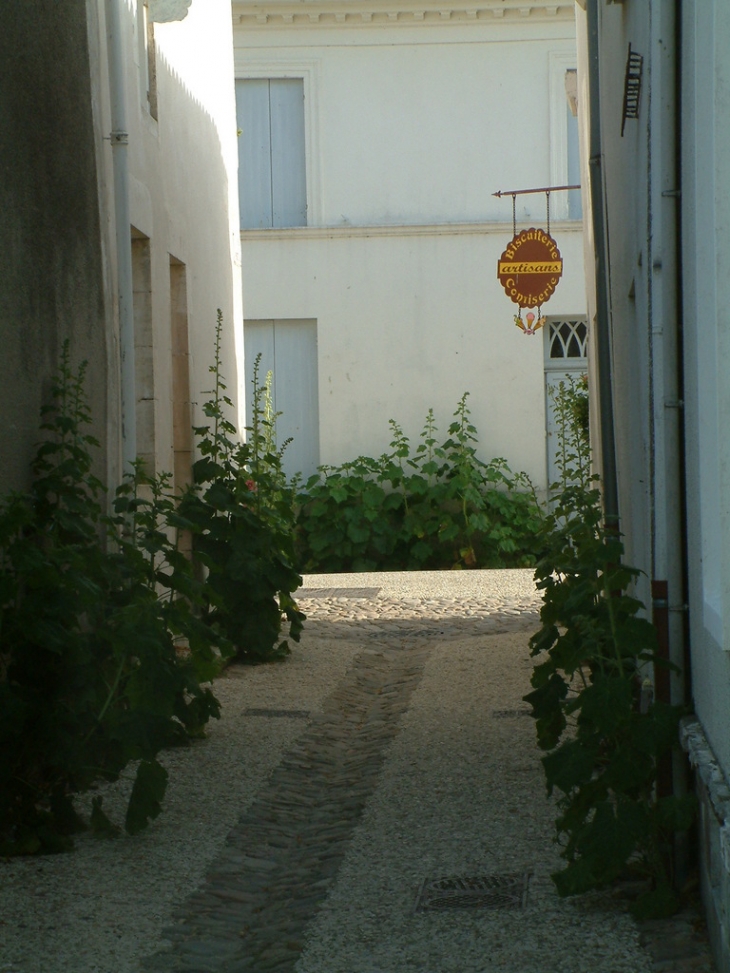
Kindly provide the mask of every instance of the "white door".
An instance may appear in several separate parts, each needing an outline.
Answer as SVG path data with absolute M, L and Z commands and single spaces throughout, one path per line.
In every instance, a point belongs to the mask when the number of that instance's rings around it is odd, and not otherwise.
M 587 324 L 584 318 L 549 318 L 545 330 L 545 380 L 547 480 L 549 488 L 560 479 L 560 474 L 556 461 L 558 451 L 557 428 L 554 403 L 550 390 L 558 386 L 560 382 L 570 378 L 579 378 L 587 373 Z
M 319 460 L 318 368 L 317 363 L 317 330 L 316 319 L 269 319 L 265 320 L 247 320 L 244 325 L 246 382 L 246 423 L 251 426 L 253 402 L 253 372 L 256 355 L 261 354 L 259 370 L 259 384 L 264 385 L 268 371 L 272 372 L 272 404 L 275 411 L 281 413 L 276 422 L 276 437 L 279 444 L 291 438 L 284 455 L 284 469 L 289 477 L 299 472 L 306 478 L 316 472 Z

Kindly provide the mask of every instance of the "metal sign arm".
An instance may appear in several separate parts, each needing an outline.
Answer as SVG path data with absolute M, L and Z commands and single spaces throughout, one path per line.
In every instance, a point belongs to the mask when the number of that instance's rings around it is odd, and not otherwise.
M 568 185 L 553 187 L 546 187 L 530 189 L 503 191 L 498 191 L 492 194 L 495 197 L 523 195 L 525 194 L 548 193 L 563 191 L 576 190 L 581 188 L 580 184 L 575 185 Z

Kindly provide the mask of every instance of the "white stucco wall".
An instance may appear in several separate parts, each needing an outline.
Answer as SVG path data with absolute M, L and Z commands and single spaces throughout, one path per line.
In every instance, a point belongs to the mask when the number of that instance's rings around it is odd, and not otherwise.
M 604 187 L 609 202 L 605 216 L 610 270 L 611 340 L 611 363 L 620 526 L 627 562 L 644 572 L 635 585 L 637 595 L 648 608 L 651 601 L 650 578 L 665 577 L 664 568 L 656 575 L 653 547 L 657 534 L 652 494 L 654 488 L 651 451 L 657 442 L 653 435 L 650 369 L 651 344 L 659 344 L 652 329 L 652 314 L 661 317 L 658 300 L 661 277 L 659 265 L 653 273 L 648 269 L 658 254 L 652 252 L 652 242 L 661 250 L 659 222 L 651 210 L 647 131 L 650 89 L 648 19 L 642 9 L 630 20 L 619 5 L 601 8 L 600 119 L 601 156 Z M 627 119 L 622 137 L 624 77 L 629 39 L 633 50 L 646 53 L 640 119 Z M 582 184 L 590 186 L 588 112 L 589 97 L 586 15 L 578 8 L 576 15 L 579 42 L 580 82 L 583 108 Z M 584 192 L 587 289 L 591 319 L 596 314 L 594 239 L 589 195 Z M 594 400 L 592 433 L 596 444 L 600 441 L 597 362 L 590 363 Z M 596 447 L 595 458 L 600 472 L 601 452 Z
M 321 462 L 335 464 L 362 454 L 376 456 L 387 449 L 390 438 L 388 419 L 395 418 L 413 440 L 418 437 L 428 408 L 433 406 L 443 439 L 460 396 L 466 391 L 484 459 L 503 455 L 515 471 L 526 470 L 539 488 L 545 488 L 545 436 L 542 335 L 526 336 L 513 324 L 513 308 L 496 278 L 496 262 L 512 232 L 511 223 L 467 227 L 445 226 L 352 230 L 269 231 L 264 241 L 242 234 L 245 268 L 252 281 L 246 292 L 246 314 L 252 318 L 317 318 L 318 330 Z M 581 314 L 583 304 L 580 228 L 559 223 L 554 231 L 567 269 L 556 293 L 545 309 L 550 313 Z
M 433 407 L 444 436 L 458 399 L 466 390 L 485 459 L 502 454 L 514 469 L 526 469 L 542 490 L 546 484 L 543 335 L 526 337 L 512 323 L 515 309 L 496 280 L 496 262 L 512 235 L 512 199 L 492 197 L 496 191 L 566 183 L 564 70 L 576 62 L 572 4 L 533 5 L 528 16 L 488 0 L 471 17 L 450 2 L 442 14 L 428 9 L 419 22 L 396 4 L 359 4 L 353 16 L 314 2 L 306 25 L 294 5 L 233 3 L 236 77 L 300 77 L 304 79 L 309 227 L 242 232 L 246 319 L 314 318 L 318 329 L 321 462 L 336 463 L 388 448 L 388 418 L 395 418 L 412 438 L 418 436 L 428 407 Z M 576 316 L 585 315 L 581 223 L 558 220 L 567 213 L 565 194 L 552 198 L 553 233 L 564 257 L 564 277 L 543 313 Z M 518 228 L 546 225 L 545 196 L 517 196 Z
M 602 152 L 606 184 L 610 266 L 614 393 L 621 522 L 629 560 L 652 577 L 665 579 L 671 554 L 668 509 L 680 494 L 679 470 L 668 476 L 665 435 L 667 416 L 676 411 L 676 396 L 665 389 L 673 381 L 668 336 L 675 325 L 677 270 L 671 263 L 677 188 L 676 157 L 665 150 L 676 120 L 663 101 L 666 45 L 656 45 L 659 55 L 653 55 L 652 41 L 660 36 L 666 7 L 659 3 L 627 13 L 620 5 L 600 7 Z M 709 740 L 727 773 L 730 769 L 730 590 L 728 580 L 730 447 L 722 433 L 730 418 L 730 397 L 725 387 L 723 363 L 729 355 L 721 312 L 730 299 L 730 252 L 725 242 L 730 221 L 725 190 L 730 174 L 730 133 L 724 99 L 730 89 L 724 52 L 730 37 L 730 13 L 724 4 L 697 1 L 686 6 L 682 26 L 685 48 L 681 53 L 682 105 L 681 242 L 684 346 L 679 349 L 685 386 L 683 396 L 688 555 L 686 569 L 689 582 L 693 702 Z M 626 119 L 624 138 L 615 138 L 620 129 L 626 52 L 628 41 L 644 58 L 639 119 Z M 669 593 L 674 616 L 678 619 L 684 594 L 679 583 Z M 585 31 L 585 16 L 578 14 L 579 31 Z M 648 577 L 643 598 L 648 603 Z
M 157 118 L 150 113 L 146 81 L 147 66 L 139 6 L 135 0 L 121 0 L 129 165 L 130 218 L 135 232 L 149 238 L 151 282 L 151 330 L 153 346 L 154 404 L 137 421 L 153 427 L 156 470 L 171 471 L 173 464 L 172 363 L 170 311 L 170 257 L 185 264 L 190 356 L 190 389 L 194 423 L 203 422 L 201 406 L 212 383 L 208 368 L 212 361 L 217 307 L 224 312 L 223 367 L 231 397 L 238 403 L 238 365 L 242 363 L 242 306 L 238 225 L 237 146 L 230 4 L 227 0 L 192 0 L 184 19 L 154 24 L 157 95 Z M 110 215 L 114 213 L 111 155 L 107 143 L 102 180 L 106 191 L 105 207 Z M 108 91 L 103 89 L 98 113 L 105 136 L 110 131 Z M 100 2 L 101 54 L 105 60 L 104 4 Z M 138 442 L 150 437 L 150 429 L 138 429 Z M 138 395 L 149 376 L 137 374 Z
M 694 782 L 700 801 L 697 832 L 701 887 L 718 970 L 730 971 L 730 852 L 727 796 L 730 766 L 730 442 L 724 432 L 730 420 L 730 388 L 726 376 L 730 350 L 725 310 L 730 300 L 730 202 L 730 125 L 727 112 L 730 82 L 726 53 L 730 40 L 730 8 L 724 0 L 689 0 L 681 5 L 655 0 L 641 5 L 595 3 L 600 41 L 600 114 L 609 244 L 612 355 L 621 523 L 629 561 L 647 573 L 640 595 L 648 605 L 649 578 L 668 580 L 670 657 L 682 664 L 687 611 L 691 670 L 686 673 L 687 701 L 695 712 L 682 739 L 695 769 Z M 627 118 L 623 138 L 619 137 L 628 42 L 644 59 L 638 119 Z M 586 17 L 579 13 L 580 62 L 587 67 Z M 676 672 L 671 678 L 675 702 L 682 686 Z M 678 427 L 681 433 L 678 455 L 674 456 L 673 433 Z M 676 785 L 682 787 L 681 762 L 675 759 Z M 589 277 L 589 305 L 595 308 L 592 273 Z M 681 16 L 680 32 L 675 32 L 674 14 Z
M 683 145 L 684 172 L 683 203 L 686 346 L 686 405 L 692 673 L 695 708 L 712 747 L 730 780 L 730 480 L 730 443 L 725 432 L 730 422 L 730 389 L 726 376 L 730 350 L 724 314 L 730 300 L 730 248 L 727 243 L 730 226 L 730 208 L 726 189 L 730 175 L 730 121 L 726 110 L 730 83 L 725 53 L 730 43 L 730 11 L 724 3 L 693 3 L 687 8 L 683 25 L 686 62 Z M 706 97 L 709 90 L 715 93 L 714 99 Z

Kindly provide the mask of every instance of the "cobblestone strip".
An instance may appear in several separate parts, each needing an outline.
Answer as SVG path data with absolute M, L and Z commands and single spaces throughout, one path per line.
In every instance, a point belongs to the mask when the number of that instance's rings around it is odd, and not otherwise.
M 303 948 L 303 932 L 333 883 L 353 831 L 378 780 L 387 744 L 396 735 L 399 721 L 422 674 L 430 649 L 410 643 L 411 647 L 366 649 L 360 654 L 339 688 L 330 696 L 295 746 L 291 749 L 228 838 L 225 849 L 208 874 L 202 888 L 190 897 L 179 915 L 180 923 L 165 930 L 173 949 L 148 958 L 142 967 L 150 973 L 285 973 L 292 970 Z
M 486 624 L 488 633 L 505 620 L 533 613 L 537 616 L 541 603 L 537 594 L 517 600 L 495 599 L 490 603 L 477 599 L 454 598 L 374 597 L 369 599 L 344 597 L 315 597 L 310 593 L 315 589 L 305 589 L 305 596 L 298 598 L 301 608 L 308 616 L 322 620 L 329 619 L 367 621 L 389 623 L 398 622 L 409 623 L 419 620 L 426 624 L 450 623 L 456 620 L 469 620 Z M 477 629 L 474 634 L 482 634 Z

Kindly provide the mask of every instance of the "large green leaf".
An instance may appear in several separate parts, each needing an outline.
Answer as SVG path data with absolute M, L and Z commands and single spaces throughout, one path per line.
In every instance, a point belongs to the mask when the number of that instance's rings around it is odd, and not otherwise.
M 539 746 L 543 749 L 551 749 L 556 746 L 566 725 L 562 704 L 568 693 L 568 686 L 565 680 L 557 673 L 553 673 L 545 682 L 541 677 L 537 680 L 540 684 L 530 693 L 522 698 L 534 708 L 532 714 L 535 719 Z
M 102 808 L 102 798 L 97 796 L 92 799 L 92 808 L 90 816 L 90 825 L 92 833 L 97 836 L 110 838 L 116 836 L 120 831 L 119 827 L 111 822 Z
M 618 676 L 607 676 L 597 673 L 592 684 L 580 692 L 580 713 L 579 722 L 590 725 L 591 729 L 605 736 L 610 736 L 631 717 L 632 705 L 632 679 Z
M 654 820 L 658 828 L 666 832 L 682 832 L 688 830 L 692 824 L 696 814 L 698 805 L 697 798 L 693 792 L 680 797 L 668 796 L 658 800 L 653 810 Z
M 566 794 L 590 780 L 593 774 L 598 751 L 574 740 L 570 740 L 565 742 L 556 750 L 542 758 L 549 794 L 556 787 Z

